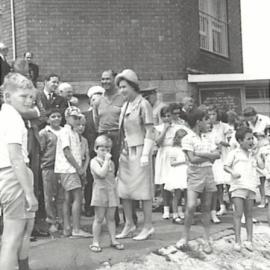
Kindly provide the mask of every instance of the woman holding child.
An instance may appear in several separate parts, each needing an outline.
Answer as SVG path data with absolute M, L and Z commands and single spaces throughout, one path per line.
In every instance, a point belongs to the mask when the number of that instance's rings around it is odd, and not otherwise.
M 135 232 L 136 228 L 132 218 L 132 200 L 143 200 L 144 224 L 142 231 L 133 239 L 138 241 L 147 239 L 150 235 L 154 233 L 154 229 L 152 226 L 152 206 L 153 190 L 151 152 L 153 144 L 154 135 L 153 130 L 153 117 L 151 105 L 140 95 L 139 82 L 137 75 L 133 70 L 126 69 L 116 77 L 116 83 L 126 100 L 122 108 L 120 119 L 120 124 L 122 143 L 122 150 L 119 162 L 118 188 L 119 196 L 122 200 L 126 221 L 123 231 L 116 237 L 119 239 L 127 237 L 131 235 Z

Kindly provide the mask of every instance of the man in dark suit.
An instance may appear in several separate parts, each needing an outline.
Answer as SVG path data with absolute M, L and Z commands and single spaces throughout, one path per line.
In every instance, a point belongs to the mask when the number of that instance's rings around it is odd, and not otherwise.
M 95 125 L 93 112 L 94 112 L 93 108 L 94 104 L 98 102 L 99 98 L 103 95 L 105 90 L 102 87 L 98 86 L 94 86 L 89 89 L 87 94 L 89 98 L 90 107 L 88 111 L 82 113 L 85 115 L 86 121 L 85 130 L 83 134 L 83 136 L 87 139 L 89 148 L 90 157 L 91 159 L 95 156 L 94 147 L 94 143 L 96 138 L 98 134 L 97 135 L 96 125 Z M 88 216 L 92 216 L 94 213 L 93 209 L 90 207 L 92 195 L 93 176 L 92 175 L 89 168 L 88 167 L 87 174 L 87 182 L 85 188 L 84 196 L 85 200 L 85 215 Z
M 33 83 L 36 88 L 37 86 L 37 80 L 39 76 L 39 68 L 37 64 L 33 63 L 33 59 L 34 55 L 32 52 L 25 52 L 24 55 L 24 59 L 28 62 L 29 68 L 29 76 Z
M 53 73 L 49 75 L 45 78 L 45 81 L 44 88 L 42 91 L 38 91 L 37 96 L 37 102 L 41 102 L 46 112 L 47 112 L 53 108 L 55 108 L 59 109 L 62 115 L 62 116 L 64 120 L 64 114 L 65 110 L 68 106 L 68 104 L 65 98 L 61 97 L 61 96 L 56 94 L 56 91 L 58 87 L 59 83 L 59 79 L 60 79 L 58 75 Z M 45 126 L 43 126 L 39 128 L 43 128 Z
M 7 61 L 6 59 L 8 52 L 8 48 L 4 43 L 0 42 L 0 85 L 2 85 L 4 80 L 5 75 L 7 75 L 10 71 L 10 66 Z

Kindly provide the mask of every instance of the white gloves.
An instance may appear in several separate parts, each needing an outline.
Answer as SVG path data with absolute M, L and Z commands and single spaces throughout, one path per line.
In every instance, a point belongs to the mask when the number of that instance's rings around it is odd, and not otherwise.
M 142 155 L 140 159 L 140 162 L 141 166 L 147 166 L 149 163 L 149 156 L 154 145 L 154 141 L 150 139 L 146 139 L 148 138 L 144 139 L 144 145 Z

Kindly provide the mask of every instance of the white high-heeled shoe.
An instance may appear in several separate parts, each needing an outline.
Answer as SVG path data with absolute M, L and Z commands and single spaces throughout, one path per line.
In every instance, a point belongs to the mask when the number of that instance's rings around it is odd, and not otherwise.
M 152 235 L 153 235 L 155 230 L 154 230 L 153 226 L 152 228 L 147 230 L 143 229 L 139 235 L 137 235 L 137 236 L 132 239 L 136 241 L 141 241 L 146 240 Z
M 125 226 L 123 230 L 120 234 L 116 235 L 116 239 L 122 239 L 126 238 L 133 237 L 133 234 L 136 230 L 136 226 L 131 227 L 130 229 L 127 229 Z

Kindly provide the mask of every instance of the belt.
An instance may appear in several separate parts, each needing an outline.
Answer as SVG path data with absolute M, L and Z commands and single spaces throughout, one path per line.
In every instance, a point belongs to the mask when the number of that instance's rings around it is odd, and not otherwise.
M 99 131 L 99 135 L 108 135 L 112 134 L 119 133 L 119 129 L 111 129 L 113 130 L 108 130 L 100 132 Z

